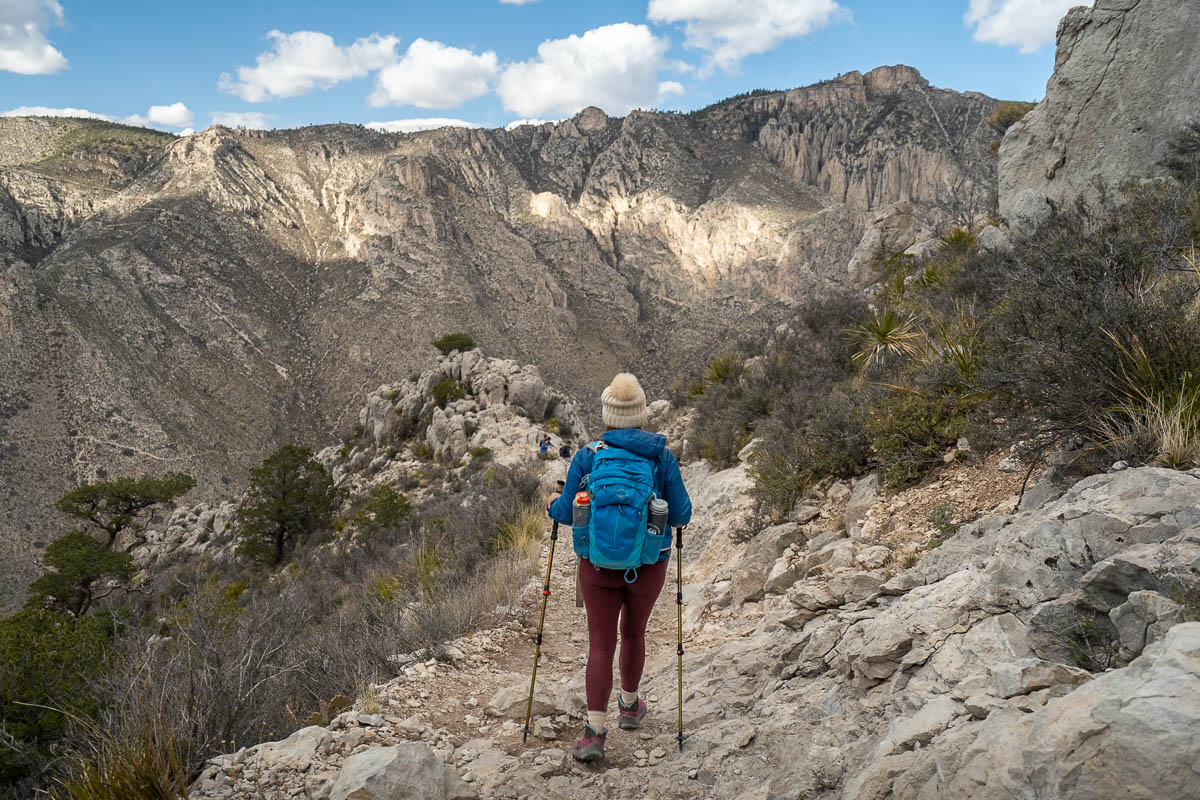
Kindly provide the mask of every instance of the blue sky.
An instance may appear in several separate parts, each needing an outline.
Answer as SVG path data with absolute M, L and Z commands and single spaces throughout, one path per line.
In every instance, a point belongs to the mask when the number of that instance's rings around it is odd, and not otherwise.
M 1053 34 L 1059 16 L 1079 0 L 681 0 L 453 0 L 413 2 L 374 0 L 210 0 L 206 4 L 118 0 L 0 0 L 0 113 L 26 108 L 75 109 L 178 132 L 222 121 L 276 127 L 340 121 L 363 123 L 447 118 L 498 127 L 519 119 L 559 119 L 593 103 L 616 115 L 638 106 L 689 110 L 753 88 L 789 88 L 880 65 L 902 63 L 917 67 L 935 86 L 978 91 L 1003 99 L 1039 100 L 1053 65 Z

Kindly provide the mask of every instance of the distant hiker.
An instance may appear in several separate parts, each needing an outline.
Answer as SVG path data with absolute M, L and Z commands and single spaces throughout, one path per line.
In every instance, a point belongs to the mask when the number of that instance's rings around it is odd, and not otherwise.
M 565 460 L 570 460 L 572 453 L 571 447 L 567 443 L 563 443 L 558 452 L 561 457 Z
M 544 455 L 548 453 L 551 446 L 551 439 L 547 434 L 539 443 L 539 454 Z
M 665 447 L 666 437 L 639 429 L 647 423 L 645 393 L 634 375 L 621 372 L 602 393 L 602 417 L 607 429 L 601 440 L 580 449 L 571 461 L 562 493 L 551 498 L 548 514 L 560 523 L 572 524 L 574 513 L 573 502 L 578 492 L 589 525 L 573 527 L 573 547 L 580 557 L 579 578 L 588 620 L 589 652 L 586 671 L 587 725 L 572 754 L 579 761 L 599 761 L 604 757 L 607 711 L 612 689 L 613 664 L 619 626 L 621 649 L 619 668 L 622 690 L 618 699 L 620 729 L 638 730 L 647 711 L 646 701 L 637 695 L 645 660 L 645 631 L 654 605 L 663 587 L 671 551 L 671 528 L 688 524 L 692 506 L 674 454 Z M 669 509 L 660 534 L 647 527 L 648 505 L 652 497 L 667 501 Z M 599 560 L 617 567 L 603 568 L 592 561 Z

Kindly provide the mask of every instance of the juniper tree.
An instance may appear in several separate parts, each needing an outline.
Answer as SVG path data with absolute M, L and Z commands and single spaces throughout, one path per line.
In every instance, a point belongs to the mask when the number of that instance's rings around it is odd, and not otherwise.
M 251 478 L 245 503 L 238 512 L 241 540 L 238 550 L 240 554 L 272 567 L 281 563 L 288 548 L 298 539 L 329 525 L 342 496 L 325 467 L 313 458 L 312 449 L 290 444 L 282 447 L 264 461 L 261 466 L 250 470 Z
M 132 557 L 126 553 L 110 550 L 92 536 L 82 531 L 73 531 L 52 542 L 45 550 L 44 563 L 51 569 L 33 582 L 30 587 L 31 600 L 40 605 L 52 598 L 75 617 L 84 616 L 95 601 L 106 595 L 97 595 L 97 591 L 109 586 L 125 584 L 133 575 Z
M 195 486 L 194 477 L 184 473 L 172 473 L 160 478 L 145 476 L 138 478 L 127 477 L 81 486 L 62 495 L 56 504 L 57 509 L 72 516 L 94 529 L 106 539 L 105 547 L 111 549 L 119 536 L 126 531 L 137 533 L 144 529 L 144 521 L 152 514 L 155 507 L 172 501 Z M 142 541 L 135 538 L 125 549 L 131 550 Z

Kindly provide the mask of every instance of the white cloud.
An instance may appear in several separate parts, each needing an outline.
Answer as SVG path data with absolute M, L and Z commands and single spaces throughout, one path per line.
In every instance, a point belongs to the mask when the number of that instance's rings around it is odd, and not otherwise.
M 187 136 L 193 135 L 195 132 L 193 128 L 189 127 L 178 132 L 178 135 L 182 137 Z
M 209 113 L 213 124 L 234 128 L 239 127 L 260 130 L 269 129 L 273 127 L 267 120 L 273 119 L 273 115 L 257 112 L 233 112 L 218 111 Z
M 1053 43 L 1058 23 L 1063 15 L 1073 6 L 1081 4 L 1081 0 L 970 0 L 968 9 L 964 16 L 964 22 L 969 28 L 974 28 L 973 37 L 976 41 L 1006 46 L 1015 46 L 1023 53 L 1032 53 L 1047 44 Z
M 650 0 L 647 15 L 651 21 L 664 24 L 684 22 L 687 46 L 707 51 L 710 61 L 706 73 L 715 65 L 727 70 L 735 68 L 744 57 L 769 51 L 786 39 L 802 36 L 814 30 L 822 28 L 850 13 L 834 0 Z
M 287 98 L 306 94 L 316 88 L 327 89 L 340 82 L 362 77 L 395 61 L 395 48 L 399 41 L 398 37 L 374 35 L 358 39 L 350 46 L 337 46 L 331 36 L 320 32 L 302 31 L 288 34 L 273 29 L 267 35 L 273 42 L 272 50 L 257 55 L 255 67 L 237 67 L 235 80 L 227 73 L 221 75 L 218 84 L 221 89 L 234 94 L 248 102 L 262 102 L 275 98 Z
M 127 124 L 142 126 L 155 125 L 184 128 L 193 124 L 193 114 L 183 102 L 177 102 L 170 105 L 151 105 L 145 115 L 136 114 L 128 117 L 123 120 Z
M 658 84 L 658 97 L 660 102 L 674 95 L 682 95 L 686 92 L 683 85 L 676 81 L 665 81 Z
M 481 128 L 479 124 L 452 118 L 413 118 L 390 121 L 374 121 L 366 123 L 365 127 L 385 132 L 391 132 L 408 133 L 447 127 Z
M 64 24 L 63 8 L 56 0 L 3 0 L 0 4 L 0 70 L 29 75 L 50 74 L 68 67 L 67 59 L 46 39 L 46 29 Z
M 520 119 L 512 121 L 505 125 L 505 130 L 510 131 L 526 125 L 538 126 L 547 123 L 556 123 L 561 121 L 561 119 L 549 119 L 531 118 L 529 119 Z
M 496 52 L 490 51 L 477 55 L 470 50 L 448 46 L 439 42 L 417 38 L 410 46 L 401 60 L 382 69 L 377 75 L 375 92 L 368 99 L 372 106 L 397 105 L 412 105 L 424 108 L 450 108 L 487 93 L 499 70 Z
M 23 106 L 6 111 L 0 112 L 0 117 L 25 116 L 79 117 L 110 121 L 114 119 L 110 116 L 79 108 L 67 107 L 56 108 L 41 106 Z
M 505 109 L 529 118 L 550 114 L 571 115 L 586 106 L 595 105 L 614 115 L 626 114 L 631 108 L 653 106 L 658 100 L 658 72 L 666 66 L 665 55 L 670 42 L 654 36 L 646 25 L 619 23 L 601 27 L 563 39 L 545 41 L 539 46 L 537 59 L 513 64 L 506 68 L 499 83 L 498 92 Z

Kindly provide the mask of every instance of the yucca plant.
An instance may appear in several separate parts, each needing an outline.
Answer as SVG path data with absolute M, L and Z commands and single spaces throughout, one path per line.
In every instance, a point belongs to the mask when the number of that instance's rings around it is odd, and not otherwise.
M 1094 426 L 1102 441 L 1113 450 L 1141 461 L 1150 461 L 1173 468 L 1184 468 L 1200 463 L 1200 351 L 1193 341 L 1176 342 L 1166 339 L 1155 357 L 1140 337 L 1132 336 L 1127 341 L 1107 330 L 1106 335 L 1120 356 L 1121 365 L 1114 375 L 1122 401 L 1100 418 Z
M 913 277 L 913 285 L 921 289 L 926 289 L 935 287 L 941 284 L 946 276 L 946 265 L 936 259 L 932 259 L 923 265 L 921 269 L 916 272 Z
M 890 307 L 874 314 L 868 321 L 849 329 L 848 334 L 858 345 L 858 350 L 852 357 L 853 362 L 865 371 L 896 358 L 909 358 L 917 354 L 922 334 L 918 326 L 916 315 Z
M 734 354 L 721 354 L 710 361 L 705 372 L 704 379 L 706 384 L 711 385 L 722 384 L 732 382 L 740 376 L 742 368 L 742 361 L 740 357 Z
M 971 231 L 960 228 L 953 228 L 941 237 L 939 249 L 956 257 L 960 257 L 972 254 L 978 249 L 978 240 Z
M 74 757 L 67 771 L 67 775 L 51 793 L 53 800 L 186 800 L 190 781 L 188 772 L 189 752 L 187 745 L 152 721 L 143 720 L 131 731 L 111 731 L 89 722 L 75 721 L 83 727 L 88 745 L 87 751 Z
M 972 308 L 956 302 L 953 316 L 948 320 L 934 318 L 932 322 L 933 334 L 925 339 L 924 356 L 926 363 L 948 365 L 957 378 L 958 390 L 965 393 L 974 388 L 982 363 L 977 317 Z

